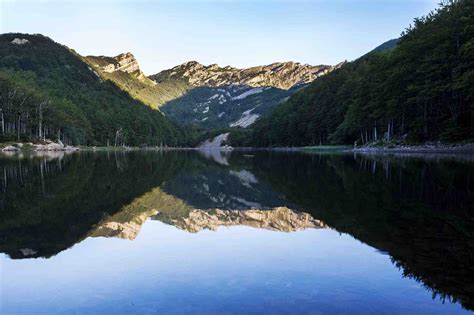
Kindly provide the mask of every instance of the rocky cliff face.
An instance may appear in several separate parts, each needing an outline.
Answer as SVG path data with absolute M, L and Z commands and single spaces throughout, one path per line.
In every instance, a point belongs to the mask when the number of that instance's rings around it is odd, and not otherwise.
M 186 216 L 180 216 L 171 219 L 167 218 L 163 220 L 158 210 L 153 209 L 146 211 L 126 221 L 112 217 L 102 223 L 88 235 L 92 237 L 114 237 L 131 240 L 135 239 L 139 233 L 142 226 L 149 217 L 159 220 L 191 233 L 196 233 L 205 229 L 215 231 L 221 226 L 246 226 L 261 229 L 284 232 L 293 232 L 310 228 L 327 228 L 328 226 L 322 221 L 312 218 L 309 214 L 302 212 L 298 212 L 285 207 L 280 207 L 270 210 L 223 210 L 219 209 L 209 210 L 202 210 L 198 209 L 190 210 Z
M 116 57 L 98 56 L 89 56 L 85 57 L 86 61 L 101 72 L 109 74 L 119 72 L 127 73 L 132 75 L 141 81 L 145 81 L 146 83 L 154 85 L 153 81 L 148 79 L 141 70 L 139 66 L 138 62 L 132 53 L 128 52 L 117 55 Z
M 243 85 L 253 87 L 274 87 L 286 90 L 296 85 L 308 83 L 312 81 L 316 78 L 329 72 L 335 67 L 324 65 L 313 66 L 306 64 L 302 64 L 295 62 L 282 62 L 274 63 L 269 65 L 240 69 L 229 66 L 224 67 L 220 67 L 216 64 L 205 66 L 195 61 L 190 61 L 168 70 L 163 71 L 149 77 L 151 80 L 159 83 L 171 80 L 183 80 L 193 87 L 214 87 L 230 85 Z M 101 56 L 87 56 L 86 58 L 93 66 L 106 73 L 113 73 L 119 71 L 135 75 L 137 77 L 146 78 L 139 66 L 138 62 L 132 53 L 128 52 L 113 57 Z
M 263 66 L 254 67 L 243 69 L 234 68 L 229 66 L 224 67 L 220 67 L 216 64 L 205 66 L 195 61 L 191 61 L 177 66 L 171 69 L 164 71 L 149 77 L 158 83 L 172 79 L 183 79 L 188 82 L 191 86 L 198 87 L 214 87 L 232 85 L 241 85 L 255 87 L 274 87 L 286 90 L 296 85 L 308 83 L 312 81 L 316 78 L 331 71 L 334 67 L 324 65 L 314 66 L 292 62 L 281 62 Z
M 133 97 L 155 109 L 159 108 L 166 115 L 183 124 L 195 124 L 205 128 L 220 128 L 237 127 L 246 128 L 252 125 L 263 115 L 287 99 L 298 90 L 315 79 L 337 68 L 339 65 L 333 66 L 321 65 L 315 66 L 293 62 L 282 62 L 242 69 L 235 68 L 230 66 L 220 67 L 216 64 L 205 66 L 195 61 L 191 61 L 148 77 L 143 74 L 135 57 L 130 53 L 125 53 L 114 57 L 96 56 L 89 56 L 84 58 L 102 78 L 110 80 Z
M 149 218 L 160 221 L 191 233 L 196 233 L 205 229 L 215 231 L 221 226 L 238 226 L 238 225 L 283 232 L 292 232 L 312 228 L 327 228 L 326 223 L 313 218 L 310 214 L 289 209 L 285 207 L 277 207 L 265 210 L 254 209 L 250 208 L 246 210 L 200 209 L 192 207 L 179 198 L 164 192 L 158 187 L 136 199 L 117 213 L 107 218 L 92 230 L 88 236 L 95 237 L 114 237 L 132 240 L 136 238 L 145 222 Z
M 144 222 L 152 215 L 156 215 L 159 211 L 152 209 L 142 213 L 131 219 L 129 221 L 121 222 L 123 220 L 117 219 L 113 217 L 108 220 L 100 225 L 94 230 L 88 236 L 95 237 L 115 237 L 123 239 L 134 240 L 138 235 Z
M 172 224 L 179 228 L 187 231 L 193 233 L 206 229 L 215 231 L 220 226 L 229 226 L 242 225 L 262 229 L 285 232 L 290 232 L 312 228 L 327 228 L 327 225 L 321 221 L 313 218 L 309 214 L 295 211 L 285 207 L 280 207 L 270 210 L 224 210 L 216 209 L 211 211 L 195 210 L 191 211 L 188 216 L 173 220 Z
M 130 53 L 124 53 L 114 57 L 98 56 L 87 56 L 86 58 L 90 60 L 94 65 L 98 67 L 103 71 L 108 73 L 112 73 L 116 71 L 121 71 L 129 73 L 132 73 L 136 71 L 141 71 L 139 67 L 138 63 L 135 57 Z
M 183 82 L 190 87 L 187 93 L 178 98 L 169 101 L 162 108 L 163 112 L 183 124 L 195 124 L 207 128 L 221 128 L 236 127 L 247 128 L 253 124 L 261 117 L 287 99 L 298 90 L 315 79 L 335 69 L 340 65 L 328 66 L 324 65 L 314 66 L 292 62 L 275 63 L 264 66 L 260 66 L 244 69 L 239 69 L 228 66 L 220 67 L 216 64 L 205 66 L 195 61 L 191 61 L 149 77 L 159 85 L 168 82 Z

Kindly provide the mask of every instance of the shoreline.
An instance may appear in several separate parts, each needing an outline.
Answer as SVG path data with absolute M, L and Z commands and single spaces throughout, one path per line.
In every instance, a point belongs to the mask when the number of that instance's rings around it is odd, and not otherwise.
M 302 147 L 300 150 L 311 152 L 336 151 L 341 152 L 364 153 L 398 153 L 407 154 L 411 153 L 418 154 L 474 154 L 474 143 L 468 143 L 466 144 L 453 144 L 449 145 L 445 144 L 439 144 L 435 145 L 427 144 L 416 145 L 378 146 L 350 147 L 348 146 L 344 148 L 337 146 L 333 149 L 329 146 L 321 148 L 315 147 Z
M 149 147 L 132 147 L 122 146 L 118 147 L 110 146 L 65 146 L 54 142 L 50 142 L 46 144 L 38 143 L 24 143 L 20 142 L 16 143 L 8 142 L 10 143 L 0 143 L 0 152 L 6 153 L 59 152 L 75 152 L 82 151 L 91 152 L 106 151 L 110 152 L 117 151 L 123 152 L 130 151 L 218 151 L 222 152 L 243 151 L 265 151 L 288 152 L 330 152 L 351 153 L 374 154 L 470 154 L 474 155 L 474 143 L 460 144 L 444 144 L 400 145 L 352 147 L 343 145 L 327 146 L 301 147 L 220 147 L 213 148 L 193 147 L 159 147 L 155 146 Z

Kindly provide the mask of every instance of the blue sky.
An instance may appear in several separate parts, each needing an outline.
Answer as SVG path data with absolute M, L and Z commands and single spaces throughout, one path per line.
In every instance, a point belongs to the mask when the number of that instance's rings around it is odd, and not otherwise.
M 397 37 L 412 22 L 413 18 L 426 14 L 437 6 L 438 0 L 365 0 L 263 1 L 203 1 L 38 1 L 22 1 L 0 0 L 0 32 L 42 33 L 84 55 L 114 55 L 129 51 L 135 55 L 146 74 L 152 74 L 190 60 L 196 60 L 204 64 L 216 63 L 223 66 L 247 67 L 281 61 L 294 61 L 312 64 L 335 64 L 344 60 L 352 60 L 387 40 Z

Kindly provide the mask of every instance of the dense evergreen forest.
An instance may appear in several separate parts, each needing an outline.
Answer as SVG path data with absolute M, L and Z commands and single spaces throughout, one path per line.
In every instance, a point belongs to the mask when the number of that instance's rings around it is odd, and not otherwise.
M 165 117 L 158 111 L 149 108 L 142 103 L 133 99 L 108 80 L 103 80 L 73 51 L 41 35 L 13 34 L 0 35 L 0 125 L 1 141 L 17 140 L 26 141 L 49 138 L 53 140 L 60 139 L 66 144 L 97 145 L 159 145 L 178 146 L 189 142 L 188 133 Z
M 256 124 L 253 131 L 234 132 L 230 138 L 233 145 L 276 146 L 298 146 L 334 143 L 361 144 L 380 141 L 402 141 L 410 143 L 418 143 L 428 141 L 456 142 L 473 139 L 474 55 L 474 2 L 470 0 L 447 1 L 435 11 L 424 17 L 415 19 L 413 24 L 405 30 L 394 49 L 376 50 L 352 62 L 347 63 L 337 70 L 316 80 L 308 87 L 297 93 Z

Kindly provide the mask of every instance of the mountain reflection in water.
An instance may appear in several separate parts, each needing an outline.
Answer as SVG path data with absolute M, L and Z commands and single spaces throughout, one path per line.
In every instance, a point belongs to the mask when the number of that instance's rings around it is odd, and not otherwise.
M 116 237 L 134 240 L 146 219 L 157 220 L 192 233 L 205 229 L 214 230 L 221 226 L 242 225 L 269 230 L 289 232 L 311 228 L 331 228 L 351 236 L 389 255 L 393 263 L 405 276 L 420 282 L 435 295 L 446 301 L 459 302 L 467 309 L 474 309 L 474 284 L 468 279 L 474 279 L 474 171 L 473 162 L 449 159 L 427 160 L 419 158 L 373 157 L 346 155 L 316 155 L 292 153 L 260 152 L 204 155 L 196 152 L 128 152 L 80 153 L 55 157 L 4 156 L 0 158 L 0 212 L 0 251 L 15 259 L 52 257 L 89 237 Z
M 216 209 L 207 211 L 195 209 L 190 211 L 187 216 L 179 217 L 172 219 L 163 215 L 158 211 L 153 209 L 136 216 L 129 221 L 123 222 L 121 214 L 115 215 L 101 223 L 89 236 L 116 237 L 132 240 L 136 238 L 142 225 L 147 218 L 151 217 L 156 220 L 164 219 L 163 221 L 170 223 L 176 227 L 191 233 L 195 233 L 206 229 L 215 231 L 221 226 L 234 226 L 238 225 L 283 232 L 289 232 L 307 229 L 308 228 L 323 228 L 327 227 L 324 223 L 311 217 L 309 214 L 295 211 L 284 207 L 280 207 L 270 210 L 224 210 Z

